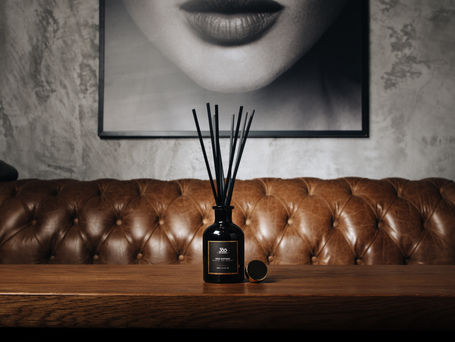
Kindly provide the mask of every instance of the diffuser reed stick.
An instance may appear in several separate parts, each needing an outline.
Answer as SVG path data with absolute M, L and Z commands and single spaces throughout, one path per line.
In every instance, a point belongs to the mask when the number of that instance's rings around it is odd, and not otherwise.
M 248 121 L 248 124 L 245 132 L 245 126 L 248 116 L 248 112 L 246 115 L 243 128 L 242 135 L 239 147 L 238 146 L 237 158 L 235 164 L 234 172 L 232 178 L 230 181 L 227 197 L 225 199 L 225 204 L 226 206 L 230 206 L 234 185 L 237 174 L 241 159 L 244 149 L 249 132 L 251 126 L 252 120 L 254 116 L 255 111 L 254 109 Z
M 219 140 L 219 124 L 218 105 L 215 105 L 215 112 L 214 116 L 215 120 L 215 141 L 216 145 L 215 145 L 217 157 L 217 162 L 219 175 L 219 179 L 217 179 L 217 182 L 219 182 L 219 198 L 221 199 L 221 203 L 225 201 L 222 200 L 225 198 L 224 179 L 224 173 L 223 168 L 222 155 Z
M 231 202 L 234 185 L 241 159 L 249 133 L 255 110 L 249 118 L 247 113 L 246 113 L 241 134 L 239 139 L 240 128 L 242 121 L 243 106 L 240 106 L 237 118 L 236 126 L 234 131 L 235 113 L 232 117 L 229 145 L 229 156 L 227 173 L 227 177 L 225 178 L 220 142 L 219 113 L 218 105 L 215 105 L 215 112 L 212 117 L 210 103 L 206 103 L 207 115 L 209 125 L 211 146 L 213 158 L 213 164 L 215 169 L 216 187 L 212 175 L 197 116 L 196 109 L 192 110 L 203 155 L 216 205 L 229 207 Z
M 231 124 L 231 136 L 234 136 L 230 147 L 231 149 L 229 159 L 229 164 L 228 173 L 226 181 L 226 188 L 229 189 L 230 184 L 232 180 L 231 178 L 232 170 L 232 164 L 234 160 L 234 155 L 235 153 L 238 136 L 240 126 L 242 117 L 243 110 L 243 106 L 240 106 L 238 115 L 237 119 L 237 123 L 235 131 L 235 137 L 234 134 L 233 127 Z M 233 116 L 233 123 L 235 120 L 235 113 Z
M 211 110 L 210 105 L 211 104 L 207 103 L 207 114 L 209 125 L 210 134 L 211 140 L 213 159 L 215 170 L 215 174 L 217 186 L 217 191 L 215 193 L 215 200 L 217 205 L 220 205 L 221 201 L 220 196 L 219 198 L 219 178 L 217 162 L 217 158 L 215 146 L 215 138 L 213 128 Z M 208 172 L 210 172 L 210 169 L 208 169 Z M 209 167 L 208 164 L 207 167 Z
M 197 116 L 195 109 L 193 109 L 193 116 L 197 130 L 204 159 L 208 173 L 209 178 L 213 194 L 216 199 L 217 195 L 216 190 L 214 184 L 213 177 L 210 168 L 203 140 Z

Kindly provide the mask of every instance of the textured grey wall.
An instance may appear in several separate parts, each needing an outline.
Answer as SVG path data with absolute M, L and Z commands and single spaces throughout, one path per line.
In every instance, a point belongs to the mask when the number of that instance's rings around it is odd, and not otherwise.
M 87 179 L 106 177 L 125 179 L 141 177 L 168 179 L 188 177 L 207 178 L 198 140 L 100 140 L 97 135 L 98 37 L 98 0 L 1 0 L 0 6 L 0 158 L 16 167 L 21 177 L 55 178 L 68 177 Z M 367 139 L 249 139 L 238 177 L 245 178 L 268 176 L 279 177 L 312 176 L 326 178 L 357 176 L 376 178 L 395 176 L 416 179 L 433 176 L 455 179 L 455 37 L 455 0 L 371 0 L 371 112 L 370 123 L 371 137 Z

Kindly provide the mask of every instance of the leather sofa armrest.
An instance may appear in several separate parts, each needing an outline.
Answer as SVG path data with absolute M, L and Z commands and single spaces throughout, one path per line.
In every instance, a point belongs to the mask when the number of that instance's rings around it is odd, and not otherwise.
M 0 161 L 0 181 L 13 181 L 17 179 L 18 177 L 18 171 L 12 166 L 1 160 Z

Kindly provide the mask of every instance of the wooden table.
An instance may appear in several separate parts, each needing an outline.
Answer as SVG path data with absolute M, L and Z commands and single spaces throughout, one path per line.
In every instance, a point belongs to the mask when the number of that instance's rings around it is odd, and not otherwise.
M 202 281 L 202 269 L 198 266 L 180 265 L 0 265 L 0 327 L 139 327 L 173 329 L 232 329 L 387 330 L 455 329 L 455 266 L 286 266 L 271 266 L 267 280 L 261 283 L 207 284 Z

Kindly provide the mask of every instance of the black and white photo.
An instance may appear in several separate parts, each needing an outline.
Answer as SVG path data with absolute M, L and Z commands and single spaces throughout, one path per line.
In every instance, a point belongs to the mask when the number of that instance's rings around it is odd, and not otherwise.
M 256 111 L 255 124 L 250 134 L 253 137 L 354 136 L 368 137 L 368 2 L 362 0 L 114 0 L 100 1 L 100 50 L 100 90 L 99 133 L 100 137 L 196 137 L 192 115 L 192 108 L 203 113 L 206 103 L 219 104 L 221 127 L 230 128 L 230 118 L 241 106 Z

